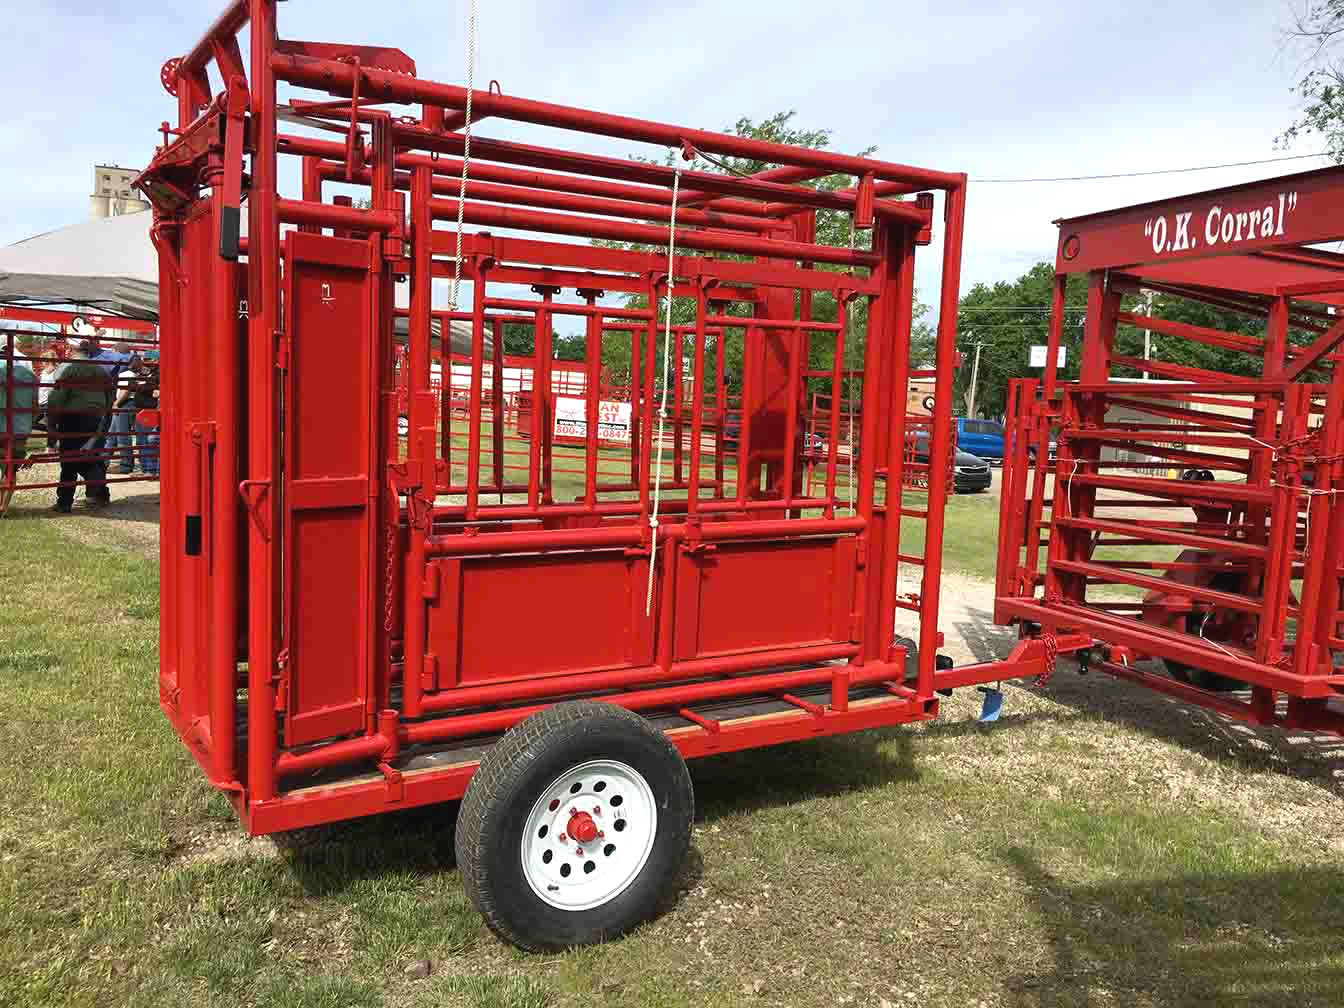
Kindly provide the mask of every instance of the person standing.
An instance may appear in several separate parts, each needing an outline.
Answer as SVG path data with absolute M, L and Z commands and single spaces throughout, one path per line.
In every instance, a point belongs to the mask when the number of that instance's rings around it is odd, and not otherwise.
M 25 356 L 10 347 L 7 353 L 0 349 L 0 516 L 5 513 L 14 492 L 20 465 L 26 453 L 26 441 L 31 432 L 35 417 L 38 385 L 36 376 Z
M 137 414 L 134 420 L 136 443 L 140 458 L 141 472 L 156 478 L 159 474 L 159 433 L 157 428 L 141 424 L 138 417 L 139 410 L 159 409 L 159 390 L 158 351 L 147 351 L 144 355 L 142 367 L 134 388 L 132 404 Z
M 84 479 L 86 499 L 94 506 L 104 506 L 111 502 L 106 480 L 106 462 L 102 455 L 104 421 L 112 408 L 114 385 L 104 366 L 92 359 L 93 341 L 85 340 L 79 343 L 74 357 L 57 371 L 54 387 L 48 399 L 48 442 L 60 451 L 60 483 L 54 510 L 60 513 L 70 513 L 78 480 Z
M 127 365 L 116 376 L 116 395 L 108 428 L 108 444 L 111 458 L 118 462 L 118 472 L 122 474 L 133 473 L 135 466 L 135 455 L 132 445 L 132 431 L 135 426 L 133 414 L 135 391 L 143 371 L 143 364 L 139 355 L 133 355 Z M 143 455 L 140 462 L 143 469 Z

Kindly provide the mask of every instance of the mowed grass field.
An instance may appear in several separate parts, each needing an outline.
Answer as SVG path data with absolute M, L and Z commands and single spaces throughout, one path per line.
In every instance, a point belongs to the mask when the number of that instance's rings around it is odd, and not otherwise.
M 1060 673 L 1047 691 L 1012 689 L 1005 718 L 992 728 L 974 723 L 975 693 L 951 699 L 940 722 L 713 758 L 691 764 L 698 805 L 691 861 L 669 912 L 622 942 L 556 956 L 523 956 L 496 942 L 467 903 L 453 863 L 454 806 L 422 809 L 262 840 L 243 839 L 228 802 L 211 791 L 156 706 L 156 561 L 80 513 L 55 519 L 24 512 L 0 526 L 0 1005 L 555 1006 L 581 1005 L 1336 1006 L 1344 1003 L 1344 873 L 1338 751 L 1325 744 L 1243 732 L 1124 687 Z M 948 558 L 993 553 L 993 500 L 985 495 L 952 502 Z

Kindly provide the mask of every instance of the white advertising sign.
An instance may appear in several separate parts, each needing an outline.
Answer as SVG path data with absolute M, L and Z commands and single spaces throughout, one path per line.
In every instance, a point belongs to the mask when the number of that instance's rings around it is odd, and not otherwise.
M 600 441 L 628 444 L 630 440 L 631 418 L 631 403 L 600 401 L 598 405 L 598 437 Z M 556 438 L 586 439 L 587 434 L 586 411 L 586 399 L 561 396 L 556 399 L 554 434 Z
M 1029 368 L 1046 368 L 1047 356 L 1047 346 L 1041 345 L 1032 345 L 1029 350 Z M 1066 361 L 1066 347 L 1062 345 L 1058 349 L 1057 368 L 1064 369 Z

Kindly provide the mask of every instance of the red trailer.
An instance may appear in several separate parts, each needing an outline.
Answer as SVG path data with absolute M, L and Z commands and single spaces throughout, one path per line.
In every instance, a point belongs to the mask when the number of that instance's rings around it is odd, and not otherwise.
M 1054 308 L 1043 378 L 1014 382 L 1010 394 L 997 578 L 996 619 L 1022 626 L 1024 637 L 1048 640 L 1067 633 L 1086 665 L 1252 723 L 1344 734 L 1340 570 L 1344 560 L 1344 374 L 1338 345 L 1344 336 L 1344 258 L 1332 249 L 1344 235 L 1344 168 L 1329 168 L 1060 221 Z M 1154 317 L 1123 301 L 1143 290 L 1208 305 L 1251 322 L 1229 330 Z M 1074 275 L 1087 277 L 1088 298 L 1078 381 L 1062 382 L 1055 365 L 1064 337 L 1065 283 Z M 1123 326 L 1157 335 L 1158 352 L 1146 360 L 1117 342 Z M 1219 350 L 1192 367 L 1190 347 Z M 1047 464 L 1048 441 L 1058 434 L 1058 459 Z M 1144 658 L 1162 659 L 1166 670 L 1134 664 Z
M 897 491 L 907 480 L 909 344 L 916 249 L 942 230 L 942 276 L 934 415 L 918 418 L 935 459 L 948 457 L 965 176 L 656 123 L 421 80 L 399 50 L 279 38 L 274 0 L 233 3 L 190 52 L 162 69 L 179 116 L 137 184 L 152 199 L 160 260 L 163 375 L 160 695 L 164 712 L 214 785 L 230 795 L 250 832 L 285 830 L 460 798 L 457 857 L 470 896 L 498 934 L 525 948 L 560 948 L 619 934 L 648 916 L 683 862 L 693 814 L 687 758 L 935 717 L 938 689 L 1049 669 L 1044 643 L 1026 640 L 1008 665 L 944 668 L 937 619 L 947 466 L 926 466 L 922 490 Z M 623 448 L 600 445 L 595 422 L 576 446 L 552 438 L 553 318 L 564 315 L 585 325 L 587 416 L 596 418 L 603 340 L 623 340 L 632 352 L 631 435 Z M 481 120 L 500 119 L 714 156 L 754 158 L 772 166 L 746 177 L 472 135 Z M 501 340 L 491 336 L 505 318 L 535 327 L 533 436 L 521 440 L 493 410 Z M 464 406 L 431 387 L 431 365 L 452 343 L 431 337 L 436 316 L 470 323 L 470 388 Z M 853 486 L 834 409 L 821 460 L 799 417 L 813 390 L 860 406 Z M 407 436 L 399 437 L 395 284 L 409 283 Z M 731 449 L 703 433 L 726 406 L 723 351 L 741 365 L 728 381 L 741 416 Z M 816 242 L 816 214 L 843 214 L 864 236 L 842 247 Z M 918 641 L 892 641 L 897 608 L 919 613 Z M 278 160 L 297 158 L 302 193 L 282 196 Z M 913 564 L 922 569 L 919 595 L 897 595 L 898 575 Z M 901 520 L 925 523 L 922 553 L 902 544 Z M 323 191 L 335 182 L 364 187 L 367 208 Z M 693 325 L 670 325 L 672 298 L 692 307 Z M 835 192 L 806 184 L 839 172 L 854 183 Z M 820 377 L 808 372 L 818 346 L 831 363 Z M 463 299 L 444 305 L 438 293 L 461 280 Z M 250 24 L 247 63 L 237 36 Z M 804 489 L 808 461 L 823 471 Z M 688 381 L 662 379 L 685 364 Z

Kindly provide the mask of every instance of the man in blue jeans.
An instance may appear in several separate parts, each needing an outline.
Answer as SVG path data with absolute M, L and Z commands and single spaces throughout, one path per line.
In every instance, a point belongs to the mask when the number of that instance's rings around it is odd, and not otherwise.
M 159 405 L 158 351 L 147 351 L 136 379 L 130 405 L 137 411 L 147 409 L 157 409 Z M 140 457 L 141 471 L 148 475 L 157 477 L 159 473 L 159 433 L 157 428 L 146 427 L 139 422 L 138 417 L 133 417 L 137 450 Z
M 116 395 L 108 428 L 108 445 L 118 466 L 117 472 L 130 475 L 135 469 L 135 454 L 132 447 L 132 430 L 136 431 L 135 443 L 140 446 L 143 441 L 134 417 L 136 388 L 144 371 L 144 365 L 139 355 L 132 355 L 131 359 L 116 376 Z M 141 447 L 140 456 L 142 470 L 144 467 L 144 455 Z

